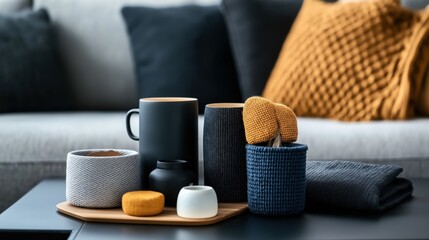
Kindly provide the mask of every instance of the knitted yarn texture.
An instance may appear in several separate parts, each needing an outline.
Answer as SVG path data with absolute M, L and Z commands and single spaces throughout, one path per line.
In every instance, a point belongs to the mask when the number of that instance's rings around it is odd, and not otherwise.
M 245 148 L 246 144 L 245 133 L 242 118 L 243 106 L 239 107 L 212 107 L 210 103 L 205 109 L 204 120 L 203 143 L 204 165 L 204 181 L 205 185 L 211 186 L 216 192 L 217 197 L 220 202 L 247 202 L 246 152 Z
M 122 197 L 122 208 L 125 213 L 129 215 L 136 216 L 152 216 L 160 214 L 163 211 L 165 202 L 165 197 L 162 193 L 154 191 L 133 191 L 125 193 Z
M 412 195 L 413 189 L 411 180 L 396 177 L 404 170 L 400 166 L 368 164 L 359 162 L 339 161 L 308 161 L 306 167 L 306 176 L 307 180 L 306 195 L 306 207 L 315 208 L 325 208 L 329 206 L 337 208 L 345 208 L 357 210 L 376 211 L 382 211 L 393 207 L 401 203 Z
M 305 204 L 306 174 L 306 161 L 307 145 L 295 143 L 290 143 L 277 148 L 246 144 L 247 163 L 248 191 L 248 198 L 249 210 L 253 213 L 267 215 L 288 215 L 299 214 L 303 212 Z
M 270 141 L 271 139 L 275 138 L 278 131 L 280 132 L 282 142 L 291 143 L 296 141 L 298 136 L 297 121 L 295 114 L 290 108 L 284 105 L 274 103 L 267 99 L 260 97 L 251 97 L 246 100 L 243 110 L 243 121 L 245 130 L 246 140 L 249 144 L 256 144 Z
M 121 154 L 119 155 L 107 154 L 113 152 L 102 149 L 90 149 L 86 150 L 78 150 L 67 153 L 66 180 L 66 198 L 69 203 L 75 206 L 93 208 L 105 208 L 120 207 L 122 195 L 127 192 L 131 191 L 135 191 L 141 188 L 141 175 L 140 171 L 141 167 L 138 153 L 135 151 L 117 149 L 113 151 Z
M 415 97 L 420 90 L 424 67 L 416 67 L 415 64 L 419 54 L 424 54 L 424 62 L 416 64 L 427 66 L 429 53 L 421 47 L 429 28 L 429 9 L 418 12 L 403 8 L 398 0 L 376 0 L 341 4 L 324 2 L 320 0 L 305 0 L 298 16 L 283 46 L 277 62 L 263 92 L 263 96 L 275 102 L 286 104 L 299 116 L 324 117 L 348 121 L 365 121 L 381 119 L 405 119 L 413 116 Z

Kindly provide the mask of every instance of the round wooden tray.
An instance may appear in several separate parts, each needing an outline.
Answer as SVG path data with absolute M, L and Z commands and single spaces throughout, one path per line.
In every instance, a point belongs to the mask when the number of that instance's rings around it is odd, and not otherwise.
M 149 217 L 136 217 L 125 214 L 120 208 L 104 209 L 96 209 L 76 207 L 66 202 L 57 204 L 58 211 L 65 214 L 84 221 L 91 222 L 103 222 L 120 223 L 143 224 L 168 225 L 174 225 L 197 226 L 214 224 L 237 215 L 245 211 L 248 207 L 248 203 L 219 203 L 218 213 L 215 217 L 202 219 L 186 219 L 178 216 L 175 208 L 166 207 L 162 213 L 158 215 Z

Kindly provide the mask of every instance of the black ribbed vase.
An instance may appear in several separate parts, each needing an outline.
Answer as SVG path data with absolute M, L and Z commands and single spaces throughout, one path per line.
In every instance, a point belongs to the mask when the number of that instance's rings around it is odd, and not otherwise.
M 244 104 L 238 103 L 217 103 L 206 105 L 204 119 L 203 151 L 204 155 L 204 184 L 213 187 L 216 192 L 219 202 L 243 202 L 247 201 L 247 187 L 246 164 L 246 152 L 245 148 L 246 144 L 242 114 Z

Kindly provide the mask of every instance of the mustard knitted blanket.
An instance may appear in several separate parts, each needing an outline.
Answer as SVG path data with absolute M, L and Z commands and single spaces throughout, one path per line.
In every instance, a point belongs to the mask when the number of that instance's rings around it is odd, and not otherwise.
M 284 44 L 276 64 L 264 90 L 263 96 L 275 102 L 286 104 L 299 116 L 309 116 L 324 117 L 348 121 L 355 121 L 385 119 L 405 119 L 413 116 L 417 94 L 420 90 L 425 69 L 429 60 L 429 49 L 422 47 L 429 28 L 429 10 L 418 12 L 409 10 L 400 6 L 399 0 L 373 0 L 343 4 L 335 3 L 326 3 L 320 0 L 305 0 L 301 10 Z

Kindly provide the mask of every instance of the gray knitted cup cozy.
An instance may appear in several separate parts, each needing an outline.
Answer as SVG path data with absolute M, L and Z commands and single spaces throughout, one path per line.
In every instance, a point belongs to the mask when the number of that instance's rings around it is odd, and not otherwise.
M 113 150 L 121 154 L 118 156 L 88 156 L 91 152 L 108 151 L 103 149 L 90 149 L 88 150 L 79 150 L 68 153 L 67 157 L 66 178 L 66 199 L 70 204 L 81 207 L 96 208 L 107 208 L 120 207 L 122 195 L 127 192 L 141 189 L 141 183 L 140 162 L 138 153 L 131 150 Z

